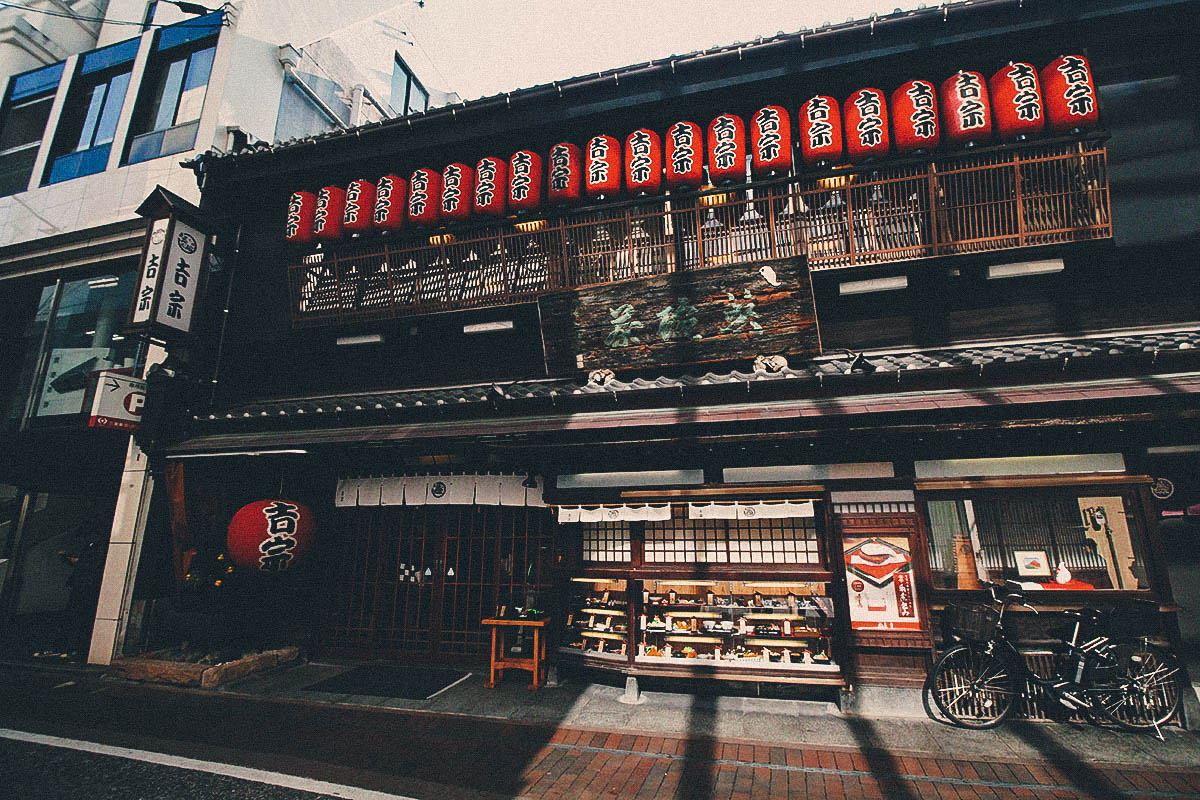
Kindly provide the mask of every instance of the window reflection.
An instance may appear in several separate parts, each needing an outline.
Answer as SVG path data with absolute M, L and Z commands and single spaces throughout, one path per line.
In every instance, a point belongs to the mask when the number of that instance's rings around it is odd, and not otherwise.
M 108 275 L 56 284 L 43 290 L 35 317 L 27 328 L 23 341 L 25 356 L 20 380 L 27 388 L 37 369 L 39 348 L 46 326 L 51 325 L 46 345 L 46 370 L 37 382 L 37 395 L 31 416 L 42 417 L 76 414 L 82 411 L 91 373 L 99 370 L 117 368 L 135 369 L 138 353 L 137 342 L 125 338 L 120 331 L 126 317 L 135 277 L 133 272 L 120 275 Z M 10 415 L 19 415 L 23 410 L 22 406 L 27 390 L 16 393 L 11 404 Z

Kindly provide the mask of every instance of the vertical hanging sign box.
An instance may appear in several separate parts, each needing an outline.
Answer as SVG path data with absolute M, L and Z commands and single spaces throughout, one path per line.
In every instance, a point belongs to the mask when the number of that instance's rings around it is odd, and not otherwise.
M 199 209 L 160 186 L 138 207 L 138 212 L 151 220 L 144 245 L 137 290 L 130 313 L 127 329 L 129 333 L 140 333 L 158 338 L 176 338 L 191 334 L 195 307 L 207 262 L 209 235 L 204 229 Z

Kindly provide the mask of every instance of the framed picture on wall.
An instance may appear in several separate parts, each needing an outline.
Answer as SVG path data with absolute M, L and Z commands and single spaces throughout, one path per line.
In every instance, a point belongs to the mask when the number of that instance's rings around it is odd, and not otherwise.
M 1018 575 L 1024 577 L 1050 577 L 1052 573 L 1046 551 L 1038 550 L 1014 550 L 1013 555 L 1016 565 Z

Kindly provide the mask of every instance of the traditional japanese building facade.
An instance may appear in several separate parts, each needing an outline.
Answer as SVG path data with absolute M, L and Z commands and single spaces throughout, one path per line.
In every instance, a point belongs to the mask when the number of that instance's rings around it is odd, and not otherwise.
M 208 321 L 180 366 L 194 381 L 157 436 L 169 487 L 173 552 L 140 569 L 187 575 L 186 553 L 224 547 L 225 526 L 240 506 L 273 498 L 308 506 L 318 522 L 307 564 L 274 585 L 297 602 L 290 629 L 315 651 L 406 658 L 476 658 L 486 650 L 479 619 L 516 607 L 550 611 L 559 663 L 629 674 L 795 683 L 864 691 L 920 685 L 935 644 L 940 610 L 954 598 L 979 597 L 984 580 L 1014 579 L 1042 592 L 1050 610 L 1128 596 L 1158 604 L 1140 625 L 1178 644 L 1180 622 L 1168 565 L 1194 557 L 1194 545 L 1160 535 L 1164 476 L 1181 480 L 1197 464 L 1200 318 L 1193 271 L 1197 231 L 1194 73 L 1184 66 L 1198 15 L 1194 3 L 1097 3 L 1085 20 L 1058 6 L 995 0 L 886 15 L 555 83 L 251 154 L 204 154 L 193 163 L 205 186 L 201 206 L 219 230 L 239 232 L 219 255 L 228 268 L 208 286 Z M 312 215 L 337 213 L 342 191 L 355 180 L 391 186 L 369 232 L 322 234 Z M 474 207 L 465 220 L 445 208 L 448 169 L 457 195 L 474 165 Z

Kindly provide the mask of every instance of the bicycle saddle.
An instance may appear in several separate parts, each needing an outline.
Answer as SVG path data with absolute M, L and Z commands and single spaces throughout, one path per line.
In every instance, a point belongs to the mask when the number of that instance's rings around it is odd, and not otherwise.
M 1091 623 L 1097 624 L 1103 620 L 1107 615 L 1102 611 L 1098 609 L 1089 607 L 1078 609 L 1063 610 L 1062 614 L 1069 618 Z

